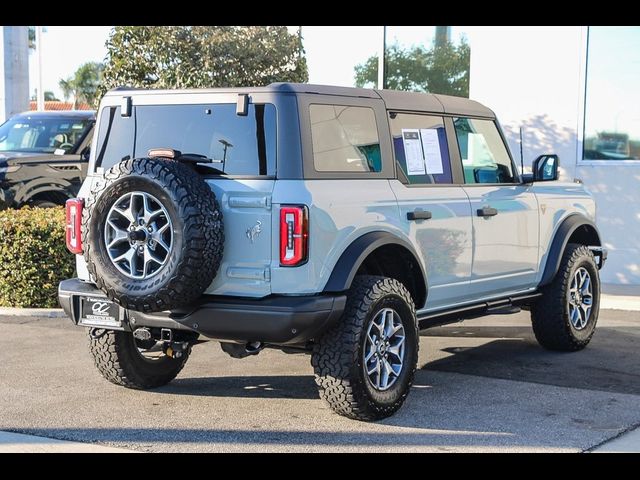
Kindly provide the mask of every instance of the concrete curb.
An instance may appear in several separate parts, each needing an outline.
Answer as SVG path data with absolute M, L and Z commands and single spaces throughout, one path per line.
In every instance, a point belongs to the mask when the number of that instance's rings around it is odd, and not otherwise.
M 64 318 L 67 316 L 61 308 L 31 308 L 9 307 L 0 307 L 0 316 L 34 317 L 47 318 Z
M 627 311 L 640 311 L 640 297 L 636 296 L 624 296 L 605 294 L 601 294 L 600 305 L 600 309 L 626 310 Z

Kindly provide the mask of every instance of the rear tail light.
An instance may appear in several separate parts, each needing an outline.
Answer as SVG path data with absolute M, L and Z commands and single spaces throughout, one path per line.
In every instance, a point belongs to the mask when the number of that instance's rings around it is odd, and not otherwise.
M 306 206 L 293 206 L 287 205 L 280 208 L 280 266 L 297 266 L 306 262 L 308 257 L 308 211 Z
M 81 229 L 82 213 L 84 202 L 82 199 L 75 198 L 67 200 L 65 205 L 66 207 L 66 246 L 71 253 L 78 254 L 82 253 L 83 249 L 81 237 Z

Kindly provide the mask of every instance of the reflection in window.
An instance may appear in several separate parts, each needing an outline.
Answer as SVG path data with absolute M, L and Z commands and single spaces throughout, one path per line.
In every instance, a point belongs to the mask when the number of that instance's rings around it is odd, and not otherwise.
M 314 164 L 316 171 L 335 172 L 378 172 L 382 171 L 380 148 L 374 110 L 366 107 L 331 105 L 310 105 L 310 115 Z
M 469 95 L 470 49 L 466 36 L 457 28 L 448 26 L 428 27 L 390 26 L 386 28 L 385 71 L 384 88 L 399 90 L 435 93 L 465 97 Z M 377 83 L 378 67 L 378 56 L 376 54 L 355 67 L 356 77 L 356 86 L 375 87 Z
M 636 82 L 640 73 L 640 27 L 605 27 L 595 26 L 588 29 L 588 42 L 583 159 L 588 160 L 621 160 L 640 159 L 640 116 L 638 106 L 640 102 L 640 91 Z
M 515 183 L 511 160 L 500 135 L 493 121 L 464 118 L 455 118 L 454 122 L 464 173 L 465 183 L 469 184 L 478 183 Z

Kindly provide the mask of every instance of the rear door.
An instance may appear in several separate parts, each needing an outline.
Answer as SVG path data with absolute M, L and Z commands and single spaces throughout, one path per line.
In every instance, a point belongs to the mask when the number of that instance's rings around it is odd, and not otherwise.
M 471 273 L 472 253 L 472 227 L 471 212 L 468 198 L 458 179 L 454 178 L 459 172 L 452 172 L 445 122 L 443 116 L 420 114 L 391 112 L 390 123 L 394 152 L 397 164 L 397 180 L 391 180 L 391 187 L 398 201 L 400 213 L 400 221 L 404 223 L 407 234 L 418 248 L 425 265 L 429 287 L 426 309 L 433 310 L 469 299 L 468 285 Z
M 473 220 L 473 264 L 469 293 L 477 297 L 482 298 L 531 288 L 535 284 L 538 267 L 538 202 L 530 186 L 520 184 L 514 165 L 496 123 L 491 119 L 453 118 L 464 175 L 464 188 L 470 200 Z
M 218 274 L 205 293 L 210 294 L 261 297 L 271 294 L 270 271 L 272 243 L 271 200 L 276 170 L 276 107 L 271 103 L 264 103 L 255 98 L 249 105 L 247 115 L 237 115 L 236 110 L 237 95 L 143 95 L 132 98 L 133 110 L 131 118 L 121 117 L 118 105 L 113 118 L 109 139 L 114 145 L 105 147 L 98 142 L 97 164 L 107 168 L 109 163 L 127 156 L 144 157 L 151 148 L 171 148 L 186 153 L 202 154 L 214 161 L 209 164 L 200 164 L 197 169 L 215 193 L 222 210 L 225 236 L 223 259 Z M 101 114 L 106 120 L 100 122 L 99 136 L 104 137 L 111 113 L 107 111 Z M 134 149 L 128 154 L 127 144 L 133 142 Z

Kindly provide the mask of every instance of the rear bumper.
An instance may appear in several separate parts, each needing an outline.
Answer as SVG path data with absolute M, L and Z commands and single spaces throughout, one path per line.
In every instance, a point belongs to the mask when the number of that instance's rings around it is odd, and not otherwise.
M 290 296 L 272 296 L 261 299 L 203 296 L 197 304 L 184 309 L 153 313 L 145 313 L 121 309 L 122 330 L 131 330 L 142 326 L 192 330 L 210 338 L 227 341 L 248 342 L 258 341 L 278 345 L 299 345 L 316 338 L 338 321 L 345 307 L 346 295 Z M 76 279 L 68 279 L 59 284 L 59 301 L 65 312 L 76 325 L 80 319 L 80 298 L 89 296 L 106 298 L 103 293 L 92 284 Z

